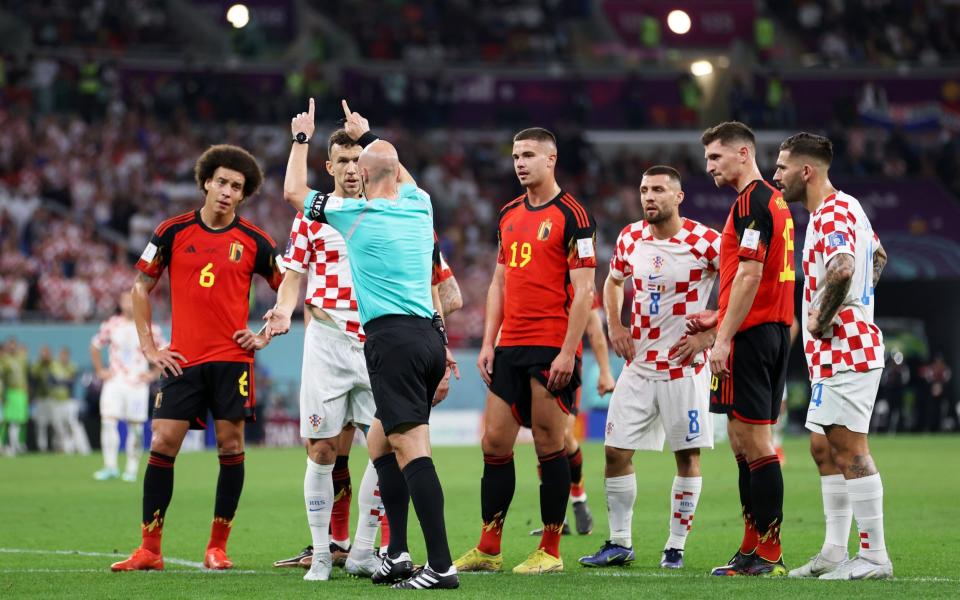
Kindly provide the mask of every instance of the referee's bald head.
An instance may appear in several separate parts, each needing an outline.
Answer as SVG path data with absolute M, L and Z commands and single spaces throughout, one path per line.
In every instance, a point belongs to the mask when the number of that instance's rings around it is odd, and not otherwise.
M 366 147 L 360 154 L 358 165 L 365 185 L 375 185 L 387 181 L 397 181 L 399 177 L 399 160 L 397 151 L 392 144 L 384 140 L 377 140 Z

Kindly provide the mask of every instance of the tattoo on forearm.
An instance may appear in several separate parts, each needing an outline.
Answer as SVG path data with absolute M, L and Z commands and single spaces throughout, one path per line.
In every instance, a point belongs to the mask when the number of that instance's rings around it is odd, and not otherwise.
M 152 290 L 157 283 L 158 279 L 150 276 L 142 272 L 138 272 L 136 276 L 135 282 L 144 286 L 148 291 Z
M 851 463 L 846 468 L 847 474 L 851 476 L 850 478 L 860 478 L 869 476 L 878 472 L 871 457 L 868 453 L 868 455 L 855 455 Z
M 462 300 L 459 287 L 454 278 L 452 277 L 438 284 L 438 292 L 444 316 L 448 316 L 462 307 Z
M 881 245 L 875 252 L 873 258 L 873 277 L 872 284 L 875 288 L 878 283 L 882 272 L 887 262 L 887 254 Z
M 820 304 L 820 324 L 825 325 L 832 321 L 847 295 L 851 285 L 854 268 L 854 257 L 845 253 L 832 258 L 828 266 L 825 286 Z

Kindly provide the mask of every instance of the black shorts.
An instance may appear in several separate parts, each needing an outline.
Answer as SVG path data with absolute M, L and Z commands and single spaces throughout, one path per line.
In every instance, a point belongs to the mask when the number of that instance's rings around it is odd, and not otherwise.
M 778 419 L 785 385 L 790 343 L 789 328 L 782 323 L 764 323 L 736 334 L 732 340 L 728 364 L 730 375 L 721 381 L 714 375 L 711 380 L 711 392 L 710 409 L 712 413 L 725 414 L 740 421 L 753 424 L 774 424 Z
M 182 375 L 161 379 L 160 390 L 155 397 L 153 407 L 153 419 L 189 420 L 191 429 L 203 429 L 207 427 L 206 419 L 209 412 L 215 420 L 242 420 L 253 421 L 256 406 L 253 364 L 244 362 L 208 362 L 184 368 Z
M 509 404 L 517 422 L 525 427 L 531 427 L 531 378 L 536 378 L 545 388 L 549 378 L 550 365 L 560 352 L 560 348 L 541 346 L 510 346 L 496 348 L 495 353 L 492 380 L 489 390 Z M 577 356 L 569 385 L 554 393 L 561 410 L 570 415 L 577 401 L 577 391 L 581 383 L 581 359 Z
M 389 433 L 399 426 L 407 424 L 415 425 L 428 423 L 434 395 L 446 371 L 446 351 L 441 335 L 433 326 L 430 319 L 403 315 L 389 315 L 371 320 L 363 326 L 367 337 L 363 347 L 376 409 L 375 417 L 381 421 L 385 432 Z

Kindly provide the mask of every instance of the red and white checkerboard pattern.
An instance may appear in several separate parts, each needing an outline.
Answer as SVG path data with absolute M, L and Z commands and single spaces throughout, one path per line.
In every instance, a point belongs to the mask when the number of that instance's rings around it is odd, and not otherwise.
M 144 381 L 144 377 L 150 370 L 150 366 L 141 349 L 134 321 L 120 315 L 116 315 L 103 322 L 91 341 L 91 345 L 97 349 L 108 348 L 108 369 L 113 377 L 132 384 L 139 384 Z M 164 346 L 168 343 L 157 325 L 153 323 L 152 332 L 154 342 L 158 348 Z
M 872 254 L 880 243 L 857 199 L 839 191 L 826 199 L 819 209 L 812 214 L 807 226 L 802 263 L 805 278 L 802 310 L 804 346 L 810 378 L 814 382 L 830 377 L 839 372 L 851 370 L 861 372 L 884 367 L 884 346 L 881 332 L 874 322 L 875 303 L 872 281 Z M 807 330 L 807 315 L 811 306 L 819 306 L 829 261 L 838 254 L 848 254 L 854 257 L 855 270 L 850 290 L 833 322 L 832 332 L 826 339 L 814 339 Z
M 704 310 L 719 269 L 720 233 L 690 219 L 684 219 L 680 231 L 670 239 L 660 240 L 654 237 L 650 226 L 642 221 L 631 224 L 624 228 L 618 238 L 610 265 L 610 276 L 621 281 L 632 275 L 635 292 L 631 320 L 631 333 L 636 345 L 635 367 L 642 370 L 644 376 L 653 379 L 675 379 L 700 373 L 706 361 L 706 351 L 689 365 L 684 366 L 668 358 L 669 351 L 685 334 L 685 316 Z
M 285 267 L 308 275 L 306 303 L 323 309 L 348 336 L 363 342 L 366 338 L 360 323 L 356 296 L 354 291 L 345 242 L 339 232 L 329 225 L 304 219 L 302 213 L 298 213 L 293 222 L 290 236 L 283 260 Z

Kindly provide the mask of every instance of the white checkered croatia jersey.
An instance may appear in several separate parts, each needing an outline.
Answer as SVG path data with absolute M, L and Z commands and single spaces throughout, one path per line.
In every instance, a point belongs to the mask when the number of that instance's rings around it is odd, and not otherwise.
M 134 319 L 127 319 L 120 315 L 115 315 L 101 324 L 100 328 L 91 341 L 92 346 L 98 350 L 108 346 L 108 369 L 112 377 L 130 384 L 139 384 L 145 381 L 145 376 L 150 370 L 150 366 L 141 349 Z M 159 327 L 153 323 L 152 332 L 155 345 L 159 348 L 167 344 Z
M 339 327 L 350 337 L 364 342 L 365 336 L 359 318 L 358 307 L 348 260 L 345 241 L 339 232 L 329 225 L 304 219 L 302 213 L 298 213 L 293 222 L 290 236 L 283 260 L 285 267 L 300 273 L 308 272 L 307 289 L 305 303 L 323 309 Z
M 632 275 L 635 293 L 631 316 L 631 334 L 634 340 L 636 352 L 635 366 L 649 379 L 664 380 L 691 376 L 701 371 L 707 359 L 706 350 L 686 366 L 668 358 L 669 351 L 685 334 L 686 316 L 705 309 L 719 270 L 720 233 L 691 219 L 684 219 L 680 231 L 669 240 L 654 239 L 650 226 L 643 221 L 630 224 L 620 233 L 610 265 L 610 276 L 621 281 Z
M 817 382 L 839 372 L 852 370 L 861 372 L 884 367 L 884 347 L 881 330 L 874 323 L 873 255 L 880 242 L 858 200 L 842 192 L 837 192 L 826 199 L 818 210 L 813 213 L 807 226 L 802 263 L 805 280 L 802 311 L 804 348 L 811 381 Z M 807 332 L 807 314 L 811 305 L 819 306 L 825 285 L 827 266 L 830 260 L 840 254 L 847 254 L 854 257 L 855 270 L 849 291 L 832 323 L 832 330 L 825 339 L 816 340 Z

